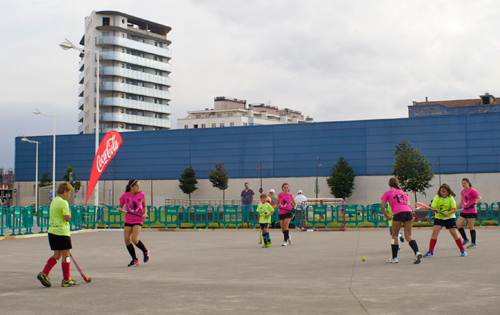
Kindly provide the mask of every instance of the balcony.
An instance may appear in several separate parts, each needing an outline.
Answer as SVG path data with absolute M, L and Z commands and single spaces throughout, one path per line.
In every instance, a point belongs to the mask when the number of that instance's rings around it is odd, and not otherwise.
M 80 111 L 78 115 L 78 122 L 83 122 L 84 115 L 84 111 Z
M 151 97 L 155 98 L 159 98 L 163 99 L 170 100 L 170 94 L 168 90 L 159 90 L 143 87 L 123 83 L 113 82 L 104 82 L 100 84 L 100 91 L 116 91 Z
M 78 108 L 79 110 L 83 110 L 85 102 L 85 98 L 81 97 L 78 102 Z
M 141 110 L 155 112 L 170 115 L 171 113 L 171 109 L 170 105 L 164 104 L 158 104 L 147 102 L 133 100 L 121 98 L 109 97 L 104 97 L 100 99 L 101 106 L 116 106 L 126 108 Z
M 103 113 L 101 116 L 101 122 L 114 122 L 134 124 L 141 125 L 146 125 L 154 127 L 170 128 L 171 124 L 170 120 L 166 119 L 162 119 L 150 117 L 140 116 L 127 114 L 115 113 Z
M 84 68 L 84 59 L 81 59 L 79 63 L 79 71 L 82 72 L 83 72 Z
M 83 84 L 81 85 L 80 86 L 78 92 L 78 97 L 82 97 L 83 99 L 85 86 Z
M 135 50 L 143 52 L 149 53 L 160 56 L 170 59 L 171 57 L 171 53 L 170 49 L 155 46 L 141 42 L 125 38 L 118 37 L 112 36 L 101 36 L 95 38 L 97 46 L 108 45 L 112 45 L 129 48 Z
M 83 123 L 79 125 L 78 128 L 78 134 L 84 133 L 83 132 Z
M 170 78 L 166 76 L 160 76 L 148 73 L 127 69 L 115 67 L 105 67 L 100 70 L 100 75 L 118 76 L 147 82 L 169 86 L 171 85 Z
M 84 79 L 85 75 L 84 72 L 81 72 L 79 76 L 78 81 L 79 84 L 83 84 L 84 83 Z
M 115 52 L 107 52 L 101 56 L 101 60 L 109 60 L 120 61 L 125 63 L 137 65 L 145 67 L 159 70 L 164 71 L 170 73 L 171 71 L 171 66 L 169 63 L 161 62 L 146 58 L 125 53 Z

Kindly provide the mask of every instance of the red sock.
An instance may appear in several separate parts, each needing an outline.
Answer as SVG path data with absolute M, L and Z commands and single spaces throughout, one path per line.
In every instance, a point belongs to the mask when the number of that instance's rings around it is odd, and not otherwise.
M 456 240 L 455 241 L 460 250 L 463 251 L 464 249 L 463 244 L 461 238 L 459 238 Z
M 42 272 L 47 275 L 48 275 L 53 267 L 57 264 L 57 260 L 53 257 L 50 257 L 47 262 Z
M 68 281 L 70 278 L 70 263 L 68 262 L 62 262 L 62 267 L 63 277 L 65 281 Z
M 437 242 L 437 239 L 430 239 L 429 250 L 429 252 L 433 253 L 434 251 L 435 246 Z

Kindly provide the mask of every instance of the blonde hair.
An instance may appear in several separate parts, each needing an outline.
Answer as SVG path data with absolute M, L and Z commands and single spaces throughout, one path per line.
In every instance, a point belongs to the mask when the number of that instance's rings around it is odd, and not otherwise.
M 267 198 L 267 194 L 263 193 L 260 195 L 260 199 Z
M 57 194 L 60 195 L 66 192 L 67 191 L 73 191 L 73 188 L 70 183 L 66 182 L 61 182 L 58 187 L 57 190 Z

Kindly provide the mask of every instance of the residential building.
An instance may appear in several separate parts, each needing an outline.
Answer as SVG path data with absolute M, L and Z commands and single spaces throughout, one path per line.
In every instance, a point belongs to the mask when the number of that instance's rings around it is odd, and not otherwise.
M 413 105 L 408 106 L 409 118 L 416 117 L 438 115 L 461 115 L 480 114 L 500 112 L 500 99 L 496 99 L 493 95 L 486 93 L 484 95 L 480 95 L 479 98 L 472 99 L 437 101 L 428 101 L 427 96 L 425 102 L 413 102 Z
M 214 109 L 205 108 L 205 110 L 189 111 L 186 118 L 177 120 L 177 129 L 208 128 L 230 127 L 243 126 L 268 125 L 275 124 L 300 123 L 313 122 L 312 118 L 305 118 L 300 111 L 292 110 L 288 108 L 280 109 L 277 107 L 264 104 L 247 104 L 246 100 L 241 100 L 224 96 L 214 97 Z
M 101 52 L 99 73 L 100 103 L 99 131 L 103 133 L 113 130 L 119 131 L 158 130 L 171 128 L 169 117 L 171 113 L 169 92 L 171 67 L 169 63 L 171 52 L 168 47 L 171 43 L 167 38 L 170 27 L 127 14 L 115 11 L 93 11 L 85 20 L 85 33 L 80 42 L 86 49 Z M 79 66 L 80 75 L 79 80 L 80 85 L 78 107 L 81 111 L 77 120 L 82 123 L 78 128 L 78 133 L 95 133 L 95 118 L 97 71 L 97 58 L 95 53 L 80 54 L 81 60 Z

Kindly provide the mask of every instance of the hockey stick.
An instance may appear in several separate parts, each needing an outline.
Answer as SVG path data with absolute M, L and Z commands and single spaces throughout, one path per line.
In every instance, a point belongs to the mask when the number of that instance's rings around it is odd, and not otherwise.
M 259 226 L 260 232 L 260 242 L 259 240 L 258 244 L 262 244 L 262 230 Z
M 70 255 L 74 264 L 84 280 L 89 283 L 89 281 L 90 283 L 92 279 L 91 277 L 87 278 L 78 264 L 72 255 L 71 253 Z
M 105 206 L 109 208 L 109 209 L 118 210 L 118 208 L 116 207 L 114 207 L 110 205 L 100 202 L 100 204 Z M 132 215 L 137 216 L 142 218 L 142 215 L 141 215 L 127 211 L 128 210 L 123 210 L 120 212 L 124 212 Z

